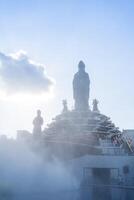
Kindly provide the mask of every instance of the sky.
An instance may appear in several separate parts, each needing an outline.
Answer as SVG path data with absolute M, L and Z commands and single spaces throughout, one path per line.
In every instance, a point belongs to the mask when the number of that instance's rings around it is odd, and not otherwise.
M 99 108 L 102 113 L 110 117 L 115 124 L 121 129 L 134 129 L 134 125 L 133 121 L 134 111 L 133 107 L 134 97 L 133 87 L 134 85 L 134 61 L 133 57 L 134 47 L 134 42 L 133 38 L 134 32 L 134 2 L 131 0 L 113 0 L 109 1 L 105 0 L 56 0 L 25 0 L 21 1 L 15 0 L 0 0 L 0 93 L 0 134 L 6 134 L 11 137 L 15 137 L 17 130 L 27 130 L 32 131 L 32 122 L 37 109 L 41 109 L 44 120 L 44 128 L 62 109 L 62 99 L 67 99 L 69 109 L 72 109 L 74 104 L 72 94 L 72 82 L 73 76 L 77 71 L 77 67 L 79 60 L 83 60 L 86 66 L 86 70 L 89 74 L 91 82 L 90 99 L 90 106 L 92 109 L 92 100 L 96 97 L 99 101 Z M 27 97 L 26 94 L 35 93 L 35 96 Z M 16 96 L 18 90 L 20 94 Z M 43 91 L 46 93 L 42 96 Z

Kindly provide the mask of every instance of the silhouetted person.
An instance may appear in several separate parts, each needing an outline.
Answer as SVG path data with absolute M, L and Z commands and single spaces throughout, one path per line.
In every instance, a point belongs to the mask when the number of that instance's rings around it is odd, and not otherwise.
M 78 110 L 88 110 L 89 108 L 89 93 L 90 81 L 88 73 L 85 72 L 85 65 L 83 61 L 80 61 L 78 65 L 78 72 L 74 75 L 73 84 L 73 97 L 75 101 L 75 109 Z
M 43 119 L 41 116 L 41 111 L 39 110 L 37 110 L 37 116 L 34 118 L 33 123 L 34 127 L 33 130 L 33 134 L 36 135 L 40 135 L 42 131 Z

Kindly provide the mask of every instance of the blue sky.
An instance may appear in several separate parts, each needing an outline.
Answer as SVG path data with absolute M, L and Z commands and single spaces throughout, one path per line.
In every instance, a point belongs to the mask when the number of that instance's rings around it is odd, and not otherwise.
M 32 129 L 32 119 L 37 108 L 41 107 L 46 124 L 53 117 L 61 111 L 62 107 L 61 103 L 62 99 L 67 98 L 70 109 L 73 107 L 72 90 L 72 81 L 73 75 L 77 70 L 77 63 L 82 59 L 86 65 L 86 70 L 89 74 L 91 81 L 91 85 L 90 106 L 92 103 L 92 99 L 97 98 L 100 103 L 99 105 L 101 112 L 111 117 L 114 123 L 121 128 L 134 128 L 133 118 L 134 112 L 133 106 L 134 98 L 133 86 L 134 84 L 134 61 L 133 57 L 134 47 L 134 2 L 130 0 L 114 0 L 110 1 L 104 0 L 84 0 L 86 1 L 74 0 L 47 0 L 25 0 L 21 1 L 15 0 L 0 0 L 0 52 L 6 54 L 18 52 L 20 50 L 26 51 L 29 57 L 34 60 L 45 65 L 47 74 L 55 79 L 56 83 L 54 94 L 54 98 L 48 101 L 42 100 L 32 104 L 27 102 L 23 103 L 0 100 L 0 108 L 1 112 L 0 121 L 0 131 L 14 136 L 17 129 Z

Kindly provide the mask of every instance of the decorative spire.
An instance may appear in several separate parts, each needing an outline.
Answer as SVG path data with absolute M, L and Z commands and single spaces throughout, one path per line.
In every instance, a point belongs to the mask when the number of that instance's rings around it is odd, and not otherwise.
M 98 105 L 99 101 L 96 99 L 94 99 L 93 102 L 93 112 L 99 112 Z

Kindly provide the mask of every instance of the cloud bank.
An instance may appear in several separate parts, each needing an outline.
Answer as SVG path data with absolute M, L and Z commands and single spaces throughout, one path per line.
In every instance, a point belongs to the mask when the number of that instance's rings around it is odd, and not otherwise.
M 20 93 L 33 94 L 42 94 L 50 91 L 54 83 L 53 79 L 47 75 L 43 65 L 37 63 L 29 59 L 27 55 L 24 51 L 20 51 L 15 54 L 7 55 L 3 54 L 5 53 L 0 53 L 0 81 L 1 83 L 0 90 L 4 91 L 7 95 L 11 94 L 11 95 Z

